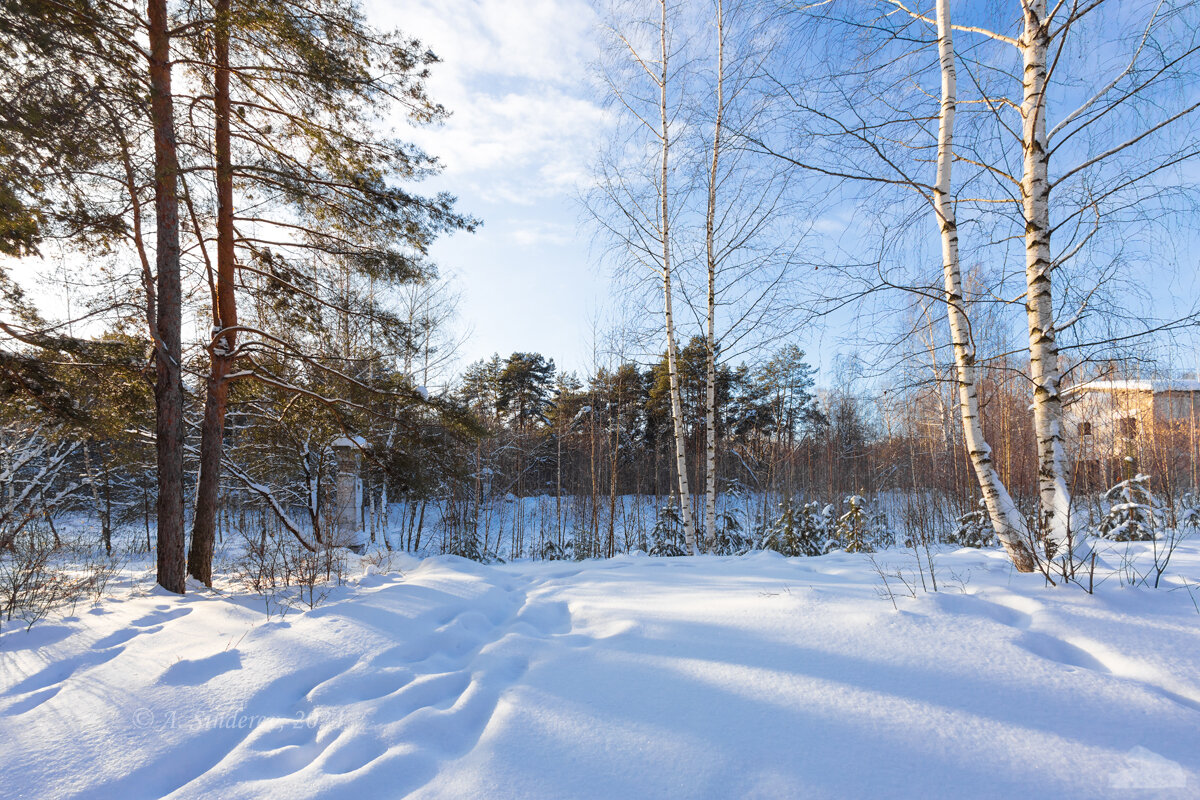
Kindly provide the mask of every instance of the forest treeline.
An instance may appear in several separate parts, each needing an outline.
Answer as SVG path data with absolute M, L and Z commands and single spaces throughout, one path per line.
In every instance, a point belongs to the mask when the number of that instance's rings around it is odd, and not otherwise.
M 1155 347 L 1200 320 L 1196 302 L 1157 315 L 1144 299 L 1156 270 L 1186 261 L 1195 208 L 1195 59 L 1200 57 L 1196 3 L 1016 0 L 988 5 L 861 0 L 803 5 L 755 0 L 598 2 L 604 42 L 595 64 L 610 121 L 581 202 L 625 311 L 588 374 L 560 373 L 547 353 L 501 354 L 456 371 L 455 288 L 429 256 L 435 240 L 481 224 L 449 194 L 416 190 L 443 165 L 392 126 L 435 126 L 450 113 L 426 89 L 439 57 L 410 33 L 377 29 L 356 0 L 148 0 L 144 7 L 103 0 L 6 0 L 0 7 L 0 548 L 5 553 L 73 511 L 94 519 L 106 547 L 119 527 L 141 526 L 163 587 L 182 593 L 188 575 L 211 586 L 216 545 L 250 519 L 308 554 L 339 546 L 338 472 L 361 471 L 357 519 L 388 546 L 514 557 L 560 554 L 603 555 L 640 545 L 640 535 L 618 536 L 627 498 L 653 498 L 650 528 L 665 519 L 680 530 L 679 552 L 718 551 L 736 498 L 743 528 L 764 531 L 813 501 L 839 518 L 900 489 L 891 525 L 932 528 L 935 506 L 951 519 L 979 513 L 1018 570 L 1073 580 L 1090 558 L 1088 524 L 1078 515 L 1090 486 L 1070 430 L 1071 391 L 1093 378 L 1152 370 Z M 1196 483 L 1195 421 L 1180 443 L 1150 436 L 1140 464 L 1172 497 Z M 814 326 L 840 315 L 856 339 L 836 344 L 819 387 L 799 345 Z M 552 509 L 528 532 L 521 512 L 499 542 L 489 516 L 530 500 Z M 56 263 L 50 308 L 32 271 Z

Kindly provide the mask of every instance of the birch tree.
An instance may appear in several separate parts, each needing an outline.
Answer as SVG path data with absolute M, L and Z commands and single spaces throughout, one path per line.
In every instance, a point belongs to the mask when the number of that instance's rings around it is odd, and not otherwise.
M 659 72 L 657 78 L 659 93 L 659 137 L 661 142 L 660 221 L 660 237 L 662 244 L 662 268 L 665 334 L 668 358 L 672 412 L 681 513 L 688 552 L 694 555 L 697 551 L 695 523 L 693 519 L 686 456 L 686 438 L 684 426 L 672 292 L 670 177 L 669 163 L 672 138 L 669 115 L 668 92 L 669 62 L 667 1 L 659 0 L 661 15 L 659 34 Z
M 631 143 L 634 148 L 644 147 L 655 154 L 642 162 L 653 169 L 639 173 L 628 168 L 629 154 L 621 150 L 611 162 L 599 164 L 601 188 L 591 207 L 600 226 L 623 251 L 623 256 L 651 270 L 659 280 L 669 374 L 675 467 L 687 552 L 697 553 L 696 535 L 687 462 L 687 446 L 679 373 L 675 307 L 675 264 L 673 260 L 674 222 L 678 213 L 675 203 L 679 191 L 673 184 L 673 148 L 677 140 L 676 123 L 681 78 L 673 60 L 675 43 L 673 25 L 677 9 L 665 0 L 657 0 L 655 16 L 647 18 L 617 10 L 609 27 L 617 59 L 604 77 L 614 105 L 628 116 L 638 134 Z M 633 185 L 638 178 L 646 181 L 646 185 Z
M 1019 298 L 1003 301 L 1004 280 L 977 293 L 988 302 L 1023 305 L 1038 466 L 1039 515 L 1032 531 L 1020 526 L 1026 540 L 1017 565 L 1046 564 L 1060 554 L 1064 564 L 1077 564 L 1088 550 L 1080 529 L 1072 524 L 1070 483 L 1063 439 L 1063 330 L 1072 329 L 1073 347 L 1081 347 L 1085 322 L 1105 292 L 1105 271 L 1091 266 L 1106 236 L 1118 254 L 1129 231 L 1119 216 L 1161 195 L 1170 172 L 1199 153 L 1188 120 L 1197 107 L 1185 86 L 1198 52 L 1193 3 L 1149 0 L 1128 16 L 1126 4 L 1064 0 L 1051 6 L 1044 0 L 1017 0 L 1005 6 L 963 8 L 970 25 L 941 18 L 905 1 L 884 0 L 884 14 L 865 25 L 861 14 L 838 19 L 829 4 L 815 4 L 847 34 L 858 37 L 858 56 L 878 65 L 878 72 L 848 65 L 830 67 L 832 89 L 779 81 L 800 117 L 805 151 L 760 140 L 754 144 L 814 174 L 846 184 L 874 187 L 869 203 L 878 203 L 893 188 L 912 190 L 936 207 L 942 235 L 942 281 L 960 396 L 977 367 L 955 238 L 958 222 L 951 214 L 950 165 L 971 167 L 970 193 L 956 203 L 971 210 L 973 224 L 988 233 L 971 253 L 976 260 L 1006 259 L 1008 243 L 1018 243 L 1024 274 Z M 926 31 L 938 31 L 943 87 L 955 90 L 953 105 L 943 96 L 937 137 L 939 173 L 934 187 L 919 178 L 917 168 L 927 141 L 927 117 L 905 92 L 925 68 L 917 56 L 928 41 Z M 963 144 L 946 112 L 961 101 L 945 56 L 954 54 L 951 30 L 971 38 L 967 73 L 973 93 L 967 142 Z M 911 215 L 890 230 L 879 224 L 882 255 L 860 277 L 863 292 L 901 288 L 919 298 L 929 296 L 930 285 L 895 280 L 884 268 L 883 258 L 895 258 L 897 230 L 911 229 Z M 974 465 L 997 529 L 1009 527 L 991 470 Z M 1096 69 L 1094 40 L 1109 37 L 1129 48 L 1128 61 Z M 964 423 L 973 460 L 988 450 L 967 398 Z M 1080 106 L 1051 127 L 1052 102 L 1078 98 Z M 1156 325 L 1131 324 L 1127 336 L 1143 335 Z M 1078 274 L 1054 278 L 1074 262 Z M 1078 163 L 1052 169 L 1064 157 Z M 1130 307 L 1126 297 L 1113 300 L 1116 307 Z
M 725 28 L 723 0 L 716 0 L 715 11 L 716 65 L 714 92 L 715 103 L 710 166 L 708 176 L 705 239 L 707 278 L 705 342 L 706 360 L 706 390 L 705 541 L 706 549 L 712 550 L 716 537 L 716 510 L 717 488 L 716 459 L 717 430 L 716 421 L 716 330 L 715 326 L 717 257 L 715 235 L 719 169 L 722 141 L 722 129 L 725 107 Z
M 1021 171 L 1008 172 L 1003 153 L 994 153 L 984 166 L 1001 181 L 1017 188 L 1023 241 L 1026 324 L 1038 463 L 1039 526 L 1048 559 L 1062 553 L 1068 563 L 1086 556 L 1088 549 L 1081 528 L 1073 523 L 1069 469 L 1064 442 L 1061 330 L 1079 321 L 1058 322 L 1056 304 L 1062 304 L 1062 291 L 1055 289 L 1054 273 L 1085 250 L 1104 222 L 1107 203 L 1119 202 L 1134 207 L 1146 200 L 1136 188 L 1169 167 L 1187 161 L 1200 153 L 1194 140 L 1155 150 L 1155 139 L 1181 127 L 1200 105 L 1162 91 L 1183 77 L 1200 52 L 1194 32 L 1188 33 L 1188 12 L 1195 4 L 1155 2 L 1137 8 L 1146 12 L 1127 65 L 1049 130 L 1051 82 L 1068 46 L 1079 36 L 1089 17 L 1098 17 L 1111 2 L 1059 2 L 1050 7 L 1046 0 L 1016 0 L 1021 19 L 1016 39 L 984 26 L 961 26 L 962 30 L 1014 49 L 1020 60 L 1020 98 L 984 96 L 983 101 L 996 117 L 998 125 L 1020 143 Z M 1082 209 L 1072 209 L 1069 200 L 1053 201 L 1052 191 L 1063 194 L 1073 177 L 1086 181 L 1084 208 L 1095 224 L 1078 225 Z M 1080 161 L 1051 176 L 1052 157 L 1072 138 L 1074 146 L 1057 155 L 1074 155 Z M 1132 147 L 1139 157 L 1106 179 L 1103 169 Z M 1075 235 L 1056 253 L 1052 248 L 1052 235 L 1076 225 Z M 1107 116 L 1130 124 L 1102 130 L 1093 125 Z M 1159 36 L 1166 25 L 1182 26 L 1183 33 L 1170 41 Z M 1011 125 L 1004 116 L 1016 108 L 1019 125 Z M 915 18 L 926 19 L 898 1 L 891 1 Z M 1127 19 L 1109 19 L 1105 24 L 1127 26 Z M 1085 85 L 1098 86 L 1090 75 Z
M 958 100 L 955 52 L 948 0 L 937 0 L 934 20 L 909 12 L 923 23 L 935 24 L 938 72 L 941 86 L 935 141 L 936 173 L 932 185 L 921 177 L 926 122 L 931 120 L 918 110 L 898 112 L 903 95 L 891 99 L 869 86 L 855 86 L 868 102 L 857 103 L 853 97 L 842 107 L 811 102 L 790 93 L 789 98 L 802 113 L 818 121 L 812 130 L 832 143 L 829 151 L 797 155 L 777 149 L 762 139 L 747 137 L 753 145 L 804 170 L 868 189 L 873 205 L 897 188 L 920 200 L 922 206 L 933 211 L 940 238 L 942 295 L 947 315 L 961 423 L 968 453 L 995 532 L 1017 569 L 1026 573 L 1036 568 L 1025 525 L 1010 494 L 992 462 L 992 450 L 984 434 L 979 395 L 976 354 L 960 262 L 958 224 L 953 190 L 954 136 Z M 888 31 L 887 41 L 870 43 L 885 64 L 908 63 L 923 50 L 922 30 L 908 31 L 912 24 L 902 20 Z M 933 290 L 919 285 L 905 287 L 925 305 Z M 883 97 L 883 118 L 876 118 L 873 106 Z M 922 76 L 915 70 L 904 82 L 919 82 Z M 891 279 L 883 278 L 882 286 L 894 286 Z M 930 341 L 931 355 L 937 351 L 936 342 Z
M 761 351 L 803 328 L 809 320 L 797 295 L 799 253 L 808 239 L 808 205 L 799 203 L 785 169 L 775 159 L 764 159 L 743 147 L 739 137 L 763 127 L 772 110 L 770 94 L 765 90 L 763 65 L 781 34 L 771 15 L 753 0 L 709 0 L 711 33 L 696 37 L 709 51 L 712 69 L 695 69 L 705 77 L 689 89 L 696 122 L 689 126 L 700 133 L 698 147 L 688 149 L 704 187 L 703 206 L 696 211 L 703 229 L 693 236 L 700 245 L 694 257 L 683 258 L 684 264 L 701 264 L 703 276 L 694 281 L 683 279 L 681 293 L 696 317 L 706 350 L 705 455 L 705 547 L 711 547 L 716 535 L 718 404 L 719 364 L 737 356 Z M 678 238 L 691 242 L 690 230 Z M 688 286 L 703 286 L 702 291 L 688 291 Z
M 933 205 L 940 231 L 946 305 L 955 363 L 960 410 L 967 449 L 996 535 L 1018 570 L 1027 573 L 1034 569 L 1033 555 L 1027 546 L 1023 522 L 1012 498 L 992 462 L 992 450 L 984 435 L 980 410 L 975 350 L 965 306 L 956 214 L 952 192 L 952 174 L 954 158 L 954 128 L 957 103 L 957 79 L 949 0 L 937 0 L 936 17 L 941 88 L 937 153 L 937 172 L 933 192 Z

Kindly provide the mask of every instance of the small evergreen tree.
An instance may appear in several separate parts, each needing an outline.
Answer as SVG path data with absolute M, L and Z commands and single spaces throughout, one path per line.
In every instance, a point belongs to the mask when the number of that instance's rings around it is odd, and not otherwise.
M 552 539 L 546 539 L 543 543 L 539 554 L 542 559 L 551 561 L 560 560 L 567 560 L 570 556 L 567 548 L 561 547 L 557 542 Z
M 1097 532 L 1099 536 L 1116 541 L 1150 541 L 1155 538 L 1163 517 L 1161 505 L 1151 492 L 1149 475 L 1139 473 L 1133 477 L 1119 482 L 1102 495 L 1111 505 L 1100 523 Z
M 762 549 L 773 550 L 787 556 L 816 556 L 829 552 L 836 545 L 830 541 L 832 507 L 823 507 L 818 503 L 798 504 L 789 499 L 780 504 L 780 514 L 767 530 L 761 541 Z
M 662 508 L 650 535 L 650 546 L 649 555 L 666 557 L 681 556 L 685 555 L 683 527 L 678 507 L 670 504 Z
M 813 501 L 804 505 L 801 511 L 800 522 L 800 540 L 804 555 L 813 556 L 822 555 L 836 549 L 837 544 L 833 536 L 833 507 L 827 504 L 823 506 L 818 502 Z
M 712 552 L 719 555 L 743 555 L 751 549 L 753 543 L 751 537 L 747 535 L 736 514 L 728 511 L 717 516 L 717 527 Z
M 995 543 L 995 535 L 983 501 L 981 499 L 978 508 L 959 517 L 957 526 L 947 537 L 946 542 L 964 547 L 983 548 L 992 547 Z
M 789 557 L 800 555 L 797 516 L 790 497 L 779 504 L 779 514 L 767 529 L 761 543 L 762 549 L 775 551 Z
M 874 552 L 877 545 L 881 544 L 883 538 L 882 519 L 880 515 L 870 513 L 867 501 L 861 495 L 852 495 L 846 498 L 849 509 L 837 520 L 836 531 L 837 537 L 844 550 L 849 553 Z
M 1184 494 L 1180 501 L 1180 506 L 1177 516 L 1177 527 L 1180 528 L 1188 527 L 1193 528 L 1200 528 L 1200 499 L 1190 492 Z
M 461 535 L 453 537 L 450 541 L 448 549 L 449 554 L 458 556 L 479 562 L 485 561 L 480 540 L 477 532 L 473 526 L 468 526 Z

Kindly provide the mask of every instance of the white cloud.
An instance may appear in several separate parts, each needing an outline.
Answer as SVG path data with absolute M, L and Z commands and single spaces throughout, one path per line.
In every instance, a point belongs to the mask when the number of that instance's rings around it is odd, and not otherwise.
M 516 244 L 527 247 L 536 246 L 562 246 L 578 242 L 578 234 L 574 226 L 559 223 L 535 221 L 530 221 L 511 228 L 509 235 Z
M 444 161 L 447 179 L 458 193 L 490 202 L 527 204 L 546 197 L 569 196 L 587 175 L 587 164 L 608 122 L 608 114 L 593 100 L 587 80 L 588 66 L 597 50 L 596 16 L 585 0 L 416 0 L 402 5 L 377 0 L 367 6 L 374 24 L 399 28 L 427 44 L 445 62 L 436 66 L 429 84 L 430 95 L 454 113 L 445 125 L 404 133 Z

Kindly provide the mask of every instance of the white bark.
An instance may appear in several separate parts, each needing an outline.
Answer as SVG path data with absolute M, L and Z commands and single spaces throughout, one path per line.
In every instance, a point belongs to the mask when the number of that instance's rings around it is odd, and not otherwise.
M 692 511 L 686 457 L 686 438 L 684 426 L 676 340 L 673 313 L 669 173 L 669 161 L 671 140 L 669 122 L 668 91 L 668 47 L 667 42 L 668 22 L 666 0 L 660 0 L 661 17 L 659 34 L 660 50 L 659 100 L 661 151 L 661 172 L 659 189 L 660 211 L 661 216 L 659 230 L 661 236 L 665 331 L 667 342 L 668 369 L 676 455 L 676 464 L 683 525 L 689 554 L 696 555 L 696 532 Z
M 708 187 L 706 223 L 707 293 L 706 341 L 706 471 L 705 548 L 711 551 L 716 539 L 716 352 L 715 319 L 716 263 L 715 225 L 718 173 L 724 106 L 724 24 L 722 0 L 716 0 L 717 65 L 715 91 L 716 104 Z
M 1060 384 L 1059 354 L 1055 333 L 1051 270 L 1049 203 L 1050 197 L 1048 141 L 1046 131 L 1046 93 L 1050 35 L 1046 0 L 1022 0 L 1023 30 L 1017 44 L 1023 63 L 1022 133 L 1023 171 L 1020 185 L 1025 223 L 1026 276 L 1027 286 L 1026 303 L 1030 359 L 1030 376 L 1034 386 L 1033 415 L 1039 462 L 1038 476 L 1042 524 L 1049 556 L 1061 549 L 1072 535 L 1082 545 L 1084 536 L 1070 524 L 1071 499 L 1068 481 L 1068 468 L 1063 442 L 1063 418 Z
M 1018 570 L 1026 573 L 1035 569 L 1032 555 L 1026 544 L 1021 517 L 992 461 L 991 449 L 984 435 L 980 413 L 975 353 L 963 293 L 955 207 L 951 197 L 954 129 L 957 96 L 955 56 L 950 19 L 949 0 L 938 0 L 936 12 L 941 80 L 941 106 L 939 120 L 937 172 L 933 198 L 941 235 L 946 305 L 955 361 L 959 403 L 967 448 L 996 535 Z

